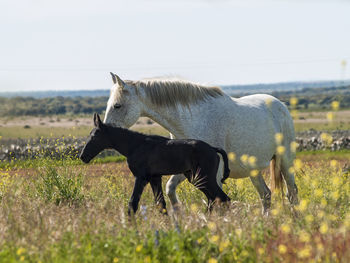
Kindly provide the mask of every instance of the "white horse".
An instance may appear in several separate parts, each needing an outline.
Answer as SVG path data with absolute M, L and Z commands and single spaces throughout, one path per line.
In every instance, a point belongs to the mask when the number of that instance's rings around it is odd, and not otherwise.
M 261 94 L 247 96 L 237 99 L 227 96 L 219 87 L 207 87 L 189 82 L 178 80 L 149 79 L 137 81 L 123 81 L 116 75 L 111 73 L 114 82 L 107 105 L 104 122 L 113 124 L 127 128 L 131 126 L 142 116 L 148 117 L 161 125 L 169 131 L 172 138 L 190 138 L 202 140 L 216 147 L 222 148 L 231 154 L 230 163 L 230 178 L 242 178 L 249 177 L 259 194 L 263 205 L 263 211 L 267 212 L 271 204 L 271 193 L 260 172 L 270 164 L 272 181 L 281 187 L 283 178 L 287 186 L 287 195 L 291 205 L 298 204 L 297 189 L 292 168 L 295 157 L 295 152 L 291 148 L 291 144 L 295 139 L 293 121 L 286 106 L 280 101 L 272 96 Z M 166 192 L 174 208 L 177 203 L 176 188 L 185 178 L 183 174 L 172 175 L 167 183 Z M 222 187 L 221 181 L 223 165 L 221 160 L 217 175 L 218 186 Z M 275 138 L 279 133 L 280 143 L 280 151 L 275 150 L 278 145 Z

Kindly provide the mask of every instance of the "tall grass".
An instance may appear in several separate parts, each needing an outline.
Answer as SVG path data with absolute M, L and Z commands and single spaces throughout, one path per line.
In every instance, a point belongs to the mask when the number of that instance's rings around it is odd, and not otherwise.
M 342 172 L 339 162 L 324 161 L 299 164 L 296 177 L 301 203 L 293 210 L 286 199 L 282 201 L 278 192 L 273 195 L 273 206 L 269 216 L 265 217 L 261 215 L 261 206 L 258 196 L 249 179 L 228 180 L 224 189 L 233 200 L 229 208 L 216 208 L 210 215 L 206 211 L 204 195 L 187 182 L 182 184 L 177 192 L 182 203 L 180 212 L 175 216 L 162 216 L 153 203 L 153 196 L 148 185 L 141 199 L 141 208 L 136 215 L 136 223 L 129 222 L 126 211 L 134 180 L 125 163 L 99 164 L 85 166 L 65 165 L 58 167 L 51 163 L 43 163 L 42 167 L 25 170 L 3 170 L 0 174 L 0 189 L 2 197 L 0 205 L 0 262 L 209 262 L 350 262 L 350 228 L 350 175 Z

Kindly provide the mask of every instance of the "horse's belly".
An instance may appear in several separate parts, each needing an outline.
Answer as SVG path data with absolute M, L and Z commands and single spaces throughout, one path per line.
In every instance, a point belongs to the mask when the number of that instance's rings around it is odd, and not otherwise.
M 255 169 L 260 171 L 268 167 L 269 165 L 269 161 L 265 161 L 267 162 L 262 162 L 258 163 L 256 167 L 252 168 L 241 163 L 241 164 L 236 163 L 238 162 L 231 163 L 233 162 L 229 162 L 230 173 L 229 176 L 231 178 L 236 179 L 249 177 L 252 170 L 256 170 Z
M 229 178 L 237 179 L 241 178 L 245 178 L 249 177 L 249 174 L 247 173 L 238 173 L 234 171 L 230 171 Z

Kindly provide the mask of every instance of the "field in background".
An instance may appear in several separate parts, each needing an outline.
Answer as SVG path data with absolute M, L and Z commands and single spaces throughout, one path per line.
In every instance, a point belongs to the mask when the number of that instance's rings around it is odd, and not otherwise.
M 50 137 L 59 138 L 64 136 L 87 137 L 93 126 L 92 116 L 88 115 L 62 116 L 40 117 L 22 117 L 0 118 L 0 136 L 5 139 L 8 138 L 23 138 Z M 334 117 L 332 121 L 327 120 L 328 111 L 308 112 L 299 112 L 295 124 L 296 132 L 312 129 L 327 131 L 340 130 L 350 130 L 350 110 L 342 110 L 334 113 Z M 142 118 L 131 128 L 148 134 L 157 134 L 165 136 L 170 135 L 165 129 L 147 118 Z
M 41 117 L 23 117 L 1 118 L 0 121 L 0 135 L 3 139 L 30 138 L 38 138 L 42 137 L 47 138 L 51 137 L 58 138 L 71 136 L 80 137 L 87 137 L 93 127 L 92 115 L 79 115 L 77 116 L 63 116 Z M 157 134 L 165 136 L 169 136 L 169 132 L 157 124 L 147 118 L 141 118 L 132 128 L 133 129 L 148 134 Z

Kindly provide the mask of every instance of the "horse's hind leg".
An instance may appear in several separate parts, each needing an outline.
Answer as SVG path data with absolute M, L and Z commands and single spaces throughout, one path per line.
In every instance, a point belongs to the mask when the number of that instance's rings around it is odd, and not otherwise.
M 258 192 L 263 206 L 263 214 L 267 214 L 271 206 L 271 192 L 267 185 L 266 184 L 263 177 L 262 176 L 260 170 L 257 176 L 250 176 L 251 181 Z
M 176 209 L 179 202 L 176 193 L 176 188 L 178 185 L 179 184 L 187 178 L 182 174 L 177 174 L 172 176 L 171 176 L 166 185 L 166 194 L 167 194 L 169 198 L 173 209 Z
M 290 169 L 293 165 L 293 159 L 295 158 L 288 158 L 287 154 L 282 157 L 281 170 L 282 174 L 287 186 L 287 196 L 289 201 L 291 205 L 296 205 L 299 203 L 298 196 L 298 191 L 297 187 L 295 183 L 295 179 L 294 172 Z
M 150 184 L 153 192 L 156 205 L 160 208 L 161 213 L 166 214 L 166 204 L 163 193 L 162 186 L 162 182 L 161 177 L 154 177 L 150 180 Z

